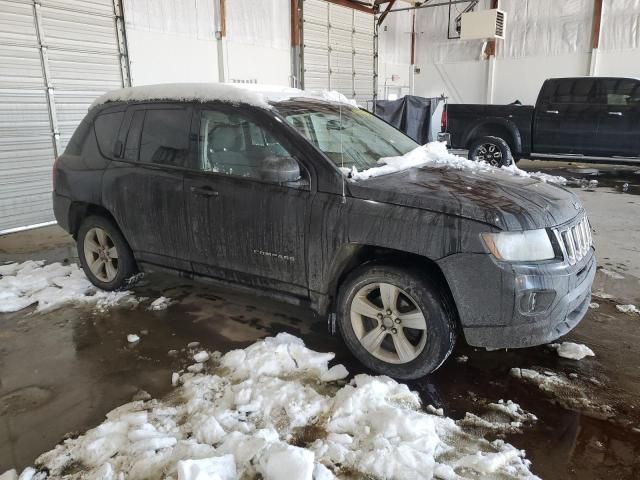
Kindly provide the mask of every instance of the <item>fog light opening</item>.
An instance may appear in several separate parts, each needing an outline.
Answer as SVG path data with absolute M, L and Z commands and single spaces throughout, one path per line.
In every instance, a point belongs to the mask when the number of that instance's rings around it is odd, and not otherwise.
M 522 293 L 520 297 L 519 306 L 521 313 L 528 315 L 538 314 L 546 312 L 552 304 L 556 295 L 555 291 L 547 290 L 530 290 Z

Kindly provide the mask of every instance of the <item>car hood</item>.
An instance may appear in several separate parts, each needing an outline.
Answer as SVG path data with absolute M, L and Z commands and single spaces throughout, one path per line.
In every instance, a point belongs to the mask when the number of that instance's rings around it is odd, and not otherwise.
M 486 223 L 504 230 L 524 230 L 557 226 L 570 220 L 583 210 L 581 203 L 573 193 L 560 186 L 529 177 L 519 176 L 496 170 L 486 172 L 456 169 L 447 167 L 422 166 L 386 175 L 350 183 L 351 194 L 357 198 L 410 206 L 462 217 Z

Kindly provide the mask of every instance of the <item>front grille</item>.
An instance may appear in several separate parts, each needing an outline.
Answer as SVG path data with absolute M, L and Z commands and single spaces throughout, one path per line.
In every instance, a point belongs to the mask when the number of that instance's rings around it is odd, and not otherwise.
M 588 219 L 585 215 L 572 225 L 554 228 L 553 231 L 564 257 L 572 266 L 580 261 L 589 251 L 592 245 L 592 241 L 591 228 Z

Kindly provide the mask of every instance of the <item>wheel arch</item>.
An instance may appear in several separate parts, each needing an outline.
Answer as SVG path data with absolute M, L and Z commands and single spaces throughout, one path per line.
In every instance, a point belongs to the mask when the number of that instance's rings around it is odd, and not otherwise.
M 420 276 L 424 277 L 428 276 L 431 280 L 435 280 L 446 296 L 452 310 L 457 327 L 461 328 L 458 312 L 450 286 L 440 266 L 432 259 L 425 256 L 384 247 L 364 244 L 355 245 L 351 244 L 343 250 L 332 267 L 327 290 L 328 294 L 327 312 L 335 312 L 338 294 L 340 287 L 355 270 L 365 265 L 373 264 L 378 265 L 390 265 L 418 272 Z
M 94 215 L 102 216 L 112 221 L 124 236 L 124 235 L 115 218 L 107 209 L 99 205 L 85 202 L 76 202 L 71 203 L 69 210 L 69 230 L 73 237 L 76 238 L 78 231 L 83 220 L 89 216 Z
M 480 137 L 491 136 L 501 138 L 509 145 L 512 155 L 517 156 L 522 152 L 522 138 L 520 132 L 514 123 L 506 119 L 489 117 L 475 122 L 469 129 L 465 135 L 462 144 L 468 149 L 472 142 Z

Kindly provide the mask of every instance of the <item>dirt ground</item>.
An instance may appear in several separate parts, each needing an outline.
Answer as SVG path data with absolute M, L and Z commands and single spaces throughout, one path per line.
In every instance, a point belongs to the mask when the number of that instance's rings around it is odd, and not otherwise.
M 581 196 L 594 227 L 600 269 L 596 278 L 594 302 L 598 304 L 565 340 L 587 344 L 597 355 L 580 361 L 562 359 L 548 346 L 517 350 L 489 352 L 459 344 L 451 357 L 436 374 L 408 384 L 420 394 L 425 404 L 443 408 L 446 416 L 462 418 L 466 412 L 481 413 L 485 405 L 502 399 L 516 402 L 539 419 L 519 433 L 505 435 L 507 441 L 526 451 L 534 472 L 545 479 L 635 479 L 640 477 L 640 315 L 620 313 L 615 305 L 640 302 L 640 168 L 523 161 L 520 167 L 568 177 L 570 186 Z M 249 297 L 165 275 L 149 274 L 133 287 L 136 296 L 152 300 L 162 295 L 177 301 L 165 311 L 149 311 L 142 305 L 135 308 L 115 308 L 105 312 L 71 305 L 41 315 L 30 310 L 0 315 L 0 471 L 31 465 L 36 457 L 63 439 L 99 424 L 109 410 L 147 392 L 155 398 L 171 391 L 171 373 L 185 364 L 188 342 L 199 341 L 204 348 L 223 352 L 251 344 L 258 339 L 284 330 L 302 337 L 310 348 L 337 352 L 337 357 L 353 374 L 363 371 L 348 353 L 339 338 L 328 335 L 325 320 L 315 319 L 309 312 L 264 298 Z M 36 259 L 51 261 L 74 261 L 75 249 L 67 235 L 55 226 L 0 238 L 0 261 Z M 512 375 L 511 368 L 535 370 L 544 381 L 533 382 Z M 127 342 L 126 335 L 141 331 L 142 340 L 133 346 Z M 488 431 L 488 439 L 504 435 Z

